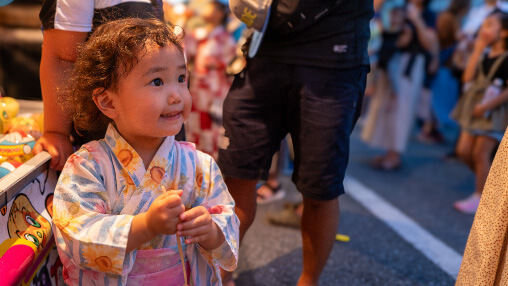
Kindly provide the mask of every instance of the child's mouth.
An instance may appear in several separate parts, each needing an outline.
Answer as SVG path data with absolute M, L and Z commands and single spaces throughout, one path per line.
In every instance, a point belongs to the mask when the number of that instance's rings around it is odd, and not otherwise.
M 164 114 L 163 113 L 160 117 L 164 119 L 178 119 L 180 116 L 181 112 L 180 111 L 178 112 Z

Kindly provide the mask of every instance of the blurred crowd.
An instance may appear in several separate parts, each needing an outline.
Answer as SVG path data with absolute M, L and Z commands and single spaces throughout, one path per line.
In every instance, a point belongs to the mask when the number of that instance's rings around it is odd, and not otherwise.
M 416 139 L 429 145 L 452 141 L 454 146 L 446 157 L 463 161 L 474 172 L 476 181 L 473 195 L 453 204 L 457 210 L 468 213 L 475 212 L 495 153 L 508 123 L 506 91 L 508 75 L 508 59 L 504 58 L 508 47 L 504 45 L 508 36 L 507 5 L 502 1 L 450 0 L 445 7 L 436 7 L 436 1 L 422 0 L 386 0 L 371 21 L 371 39 L 369 43 L 369 53 L 371 60 L 371 70 L 368 80 L 361 124 L 361 139 L 374 148 L 383 150 L 383 154 L 371 159 L 371 167 L 382 170 L 391 171 L 403 167 L 403 158 L 410 138 L 417 129 Z M 232 81 L 232 76 L 240 71 L 245 64 L 241 49 L 248 32 L 242 23 L 230 14 L 226 1 L 195 1 L 186 2 L 165 1 L 165 19 L 185 30 L 185 46 L 190 75 L 190 89 L 193 99 L 193 111 L 186 124 L 186 140 L 196 143 L 198 148 L 217 158 L 221 137 L 222 104 Z M 274 158 L 270 180 L 259 186 L 258 199 L 271 199 L 281 187 L 277 178 L 280 172 L 280 159 Z
M 463 200 L 455 202 L 454 207 L 461 212 L 474 213 L 478 206 L 482 190 L 490 168 L 493 156 L 508 124 L 505 112 L 508 98 L 506 92 L 508 73 L 508 62 L 506 58 L 508 29 L 507 16 L 504 1 L 488 0 L 483 1 L 451 0 L 446 8 L 437 12 L 431 8 L 431 0 L 408 0 L 404 1 L 385 1 L 384 6 L 371 22 L 371 40 L 369 44 L 369 52 L 371 59 L 371 71 L 366 92 L 366 103 L 361 138 L 373 147 L 384 150 L 383 154 L 372 159 L 371 166 L 378 169 L 389 171 L 401 168 L 408 141 L 414 130 L 418 129 L 417 140 L 434 145 L 448 139 L 456 145 L 447 157 L 460 159 L 474 172 L 476 181 L 474 194 Z M 448 136 L 451 130 L 459 130 L 454 135 Z

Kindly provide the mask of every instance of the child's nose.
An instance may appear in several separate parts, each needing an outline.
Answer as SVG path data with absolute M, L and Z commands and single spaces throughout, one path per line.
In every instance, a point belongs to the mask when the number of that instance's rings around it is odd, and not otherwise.
M 169 92 L 168 100 L 169 104 L 175 104 L 180 103 L 182 98 L 178 90 L 178 89 L 173 87 L 173 88 L 170 89 Z

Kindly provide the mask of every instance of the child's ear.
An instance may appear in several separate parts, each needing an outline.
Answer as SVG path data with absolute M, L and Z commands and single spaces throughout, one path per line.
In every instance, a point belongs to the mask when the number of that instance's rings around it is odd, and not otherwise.
M 93 91 L 93 100 L 96 105 L 101 112 L 109 118 L 111 119 L 115 119 L 118 115 L 117 111 L 115 107 L 115 95 L 111 90 L 102 88 L 98 88 Z

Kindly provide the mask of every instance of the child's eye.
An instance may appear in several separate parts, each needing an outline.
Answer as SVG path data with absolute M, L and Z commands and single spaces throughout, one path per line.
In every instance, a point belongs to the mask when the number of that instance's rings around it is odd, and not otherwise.
M 186 80 L 186 76 L 184 75 L 180 75 L 178 78 L 178 82 L 180 83 L 184 83 Z
M 159 78 L 158 78 L 156 79 L 155 79 L 151 82 L 154 84 L 152 85 L 159 86 L 163 85 L 163 81 Z

